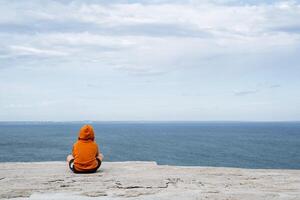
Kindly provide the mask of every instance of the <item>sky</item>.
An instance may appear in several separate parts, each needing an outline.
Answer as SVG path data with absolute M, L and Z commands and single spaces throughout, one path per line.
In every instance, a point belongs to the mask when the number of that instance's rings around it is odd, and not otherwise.
M 192 1 L 182 0 L 156 0 L 152 1 L 124 0 L 101 1 L 91 0 L 28 0 L 24 1 L 14 0 L 0 0 L 0 121 L 69 121 L 88 120 L 111 121 L 231 121 L 300 121 L 300 1 L 205 0 Z

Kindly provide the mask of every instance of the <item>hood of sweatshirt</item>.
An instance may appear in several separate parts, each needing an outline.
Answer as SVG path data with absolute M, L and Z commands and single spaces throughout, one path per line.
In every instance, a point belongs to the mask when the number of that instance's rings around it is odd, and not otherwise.
M 80 130 L 78 138 L 78 140 L 90 140 L 94 141 L 95 136 L 94 135 L 94 130 L 92 126 L 90 125 L 84 125 Z

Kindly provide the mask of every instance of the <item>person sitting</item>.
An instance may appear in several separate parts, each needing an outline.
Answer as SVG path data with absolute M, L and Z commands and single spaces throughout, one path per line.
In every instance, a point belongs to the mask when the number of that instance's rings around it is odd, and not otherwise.
M 67 155 L 67 161 L 70 169 L 75 173 L 92 173 L 96 172 L 101 165 L 103 159 L 103 155 L 100 151 L 97 144 L 94 140 L 95 140 L 95 135 L 93 127 L 90 125 L 84 125 L 80 130 L 77 142 L 73 144 L 72 155 Z

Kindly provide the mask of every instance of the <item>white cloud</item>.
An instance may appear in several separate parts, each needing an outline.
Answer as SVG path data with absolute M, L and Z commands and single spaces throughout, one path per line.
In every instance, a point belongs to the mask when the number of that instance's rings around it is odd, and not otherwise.
M 237 96 L 244 96 L 257 93 L 259 91 L 257 90 L 244 90 L 240 91 L 236 91 L 233 93 Z
M 291 103 L 299 99 L 286 100 L 287 94 L 275 96 L 284 89 L 274 85 L 255 86 L 258 82 L 279 83 L 295 92 L 298 83 L 300 39 L 300 5 L 298 1 L 277 1 L 273 3 L 262 3 L 244 2 L 235 0 L 199 1 L 163 0 L 150 3 L 146 1 L 130 1 L 134 3 L 119 0 L 109 1 L 78 0 L 50 1 L 38 1 L 34 0 L 22 1 L 10 0 L 12 1 L 0 1 L 0 65 L 1 107 L 8 111 L 14 107 L 14 116 L 19 116 L 18 109 L 29 107 L 49 109 L 43 111 L 58 115 L 53 111 L 52 106 L 57 110 L 66 109 L 66 114 L 71 113 L 80 116 L 81 110 L 76 114 L 73 108 L 88 107 L 96 116 L 101 116 L 102 112 L 113 118 L 112 110 L 122 118 L 129 113 L 134 117 L 141 115 L 145 117 L 148 109 L 164 107 L 165 111 L 157 109 L 157 116 L 167 116 L 171 113 L 190 111 L 185 116 L 200 116 L 204 109 L 209 117 L 217 113 L 215 107 L 220 107 L 224 112 L 215 118 L 220 118 L 228 113 L 225 108 L 231 107 L 239 116 L 243 110 L 237 105 L 246 105 L 248 99 L 261 97 L 260 102 L 283 101 L 288 106 L 280 108 L 288 110 Z M 138 104 L 140 109 L 129 110 L 128 104 Z M 45 100 L 61 99 L 61 102 L 41 103 Z M 291 86 L 284 81 L 291 79 L 295 82 Z M 181 93 L 192 94 L 185 97 L 178 97 Z M 249 98 L 237 98 L 236 95 L 241 96 L 249 95 Z M 111 107 L 106 102 L 114 100 Z M 271 93 L 275 98 L 267 98 Z M 87 98 L 83 100 L 78 100 L 82 96 Z M 205 112 L 201 119 L 206 119 Z M 206 94 L 201 97 L 195 94 Z M 233 92 L 233 88 L 241 89 Z M 114 106 L 119 106 L 119 112 Z M 94 85 L 101 85 L 100 89 Z
M 272 51 L 274 48 L 298 46 L 300 41 L 300 35 L 285 31 L 285 27 L 300 27 L 300 5 L 293 1 L 270 4 L 252 5 L 228 5 L 220 3 L 206 1 L 183 3 L 142 4 L 138 3 L 130 4 L 100 4 L 77 1 L 66 4 L 55 2 L 36 3 L 32 0 L 28 3 L 15 1 L 1 6 L 3 12 L 1 16 L 0 33 L 11 40 L 2 41 L 4 48 L 9 50 L 8 54 L 46 56 L 68 56 L 70 60 L 78 60 L 81 54 L 86 60 L 97 61 L 105 61 L 101 65 L 110 64 L 119 68 L 131 68 L 136 72 L 138 67 L 144 68 L 160 68 L 176 64 L 172 61 L 185 57 L 191 62 L 199 62 L 200 59 L 222 54 L 255 53 Z M 7 19 L 6 14 L 12 17 Z M 154 69 L 151 71 L 161 71 Z
M 14 54 L 19 55 L 28 55 L 45 56 L 67 56 L 68 54 L 64 52 L 54 50 L 46 49 L 42 49 L 31 47 L 21 46 L 17 46 L 14 45 L 10 46 L 10 49 Z

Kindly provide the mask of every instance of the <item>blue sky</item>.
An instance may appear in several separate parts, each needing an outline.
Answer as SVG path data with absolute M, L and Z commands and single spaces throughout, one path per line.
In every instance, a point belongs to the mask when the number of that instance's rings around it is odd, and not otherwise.
M 0 121 L 39 120 L 71 121 L 76 120 L 220 120 L 262 121 L 300 120 L 300 1 L 227 1 L 223 0 L 209 1 L 136 1 L 109 1 L 83 0 L 45 1 L 31 0 L 25 1 L 0 1 Z

